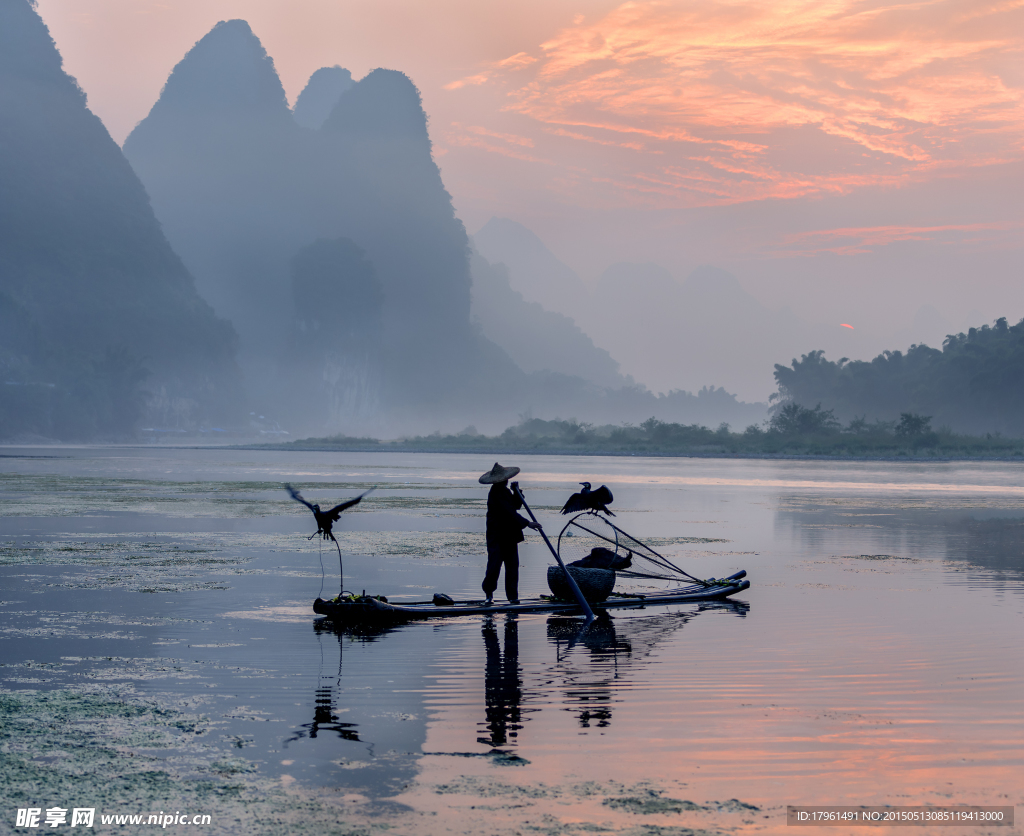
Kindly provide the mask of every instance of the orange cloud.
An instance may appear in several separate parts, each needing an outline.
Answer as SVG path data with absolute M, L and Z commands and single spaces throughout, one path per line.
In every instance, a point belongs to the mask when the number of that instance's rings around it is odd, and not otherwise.
M 980 3 L 972 0 L 750 0 L 635 0 L 590 23 L 573 25 L 542 44 L 534 57 L 521 52 L 487 69 L 485 83 L 504 86 L 508 112 L 545 125 L 555 135 L 636 150 L 624 137 L 641 136 L 657 167 L 631 156 L 614 159 L 615 179 L 639 187 L 656 181 L 659 204 L 683 206 L 833 193 L 927 178 L 941 170 L 945 176 L 968 167 L 1024 159 L 1024 0 Z
M 484 136 L 501 140 L 513 144 L 528 147 L 534 147 L 534 142 L 532 138 L 512 134 L 504 133 L 489 130 L 481 126 L 469 126 L 467 130 L 479 136 Z
M 508 146 L 533 147 L 533 141 L 527 138 L 490 131 L 478 126 L 465 127 L 455 122 L 451 131 L 444 133 L 444 141 L 447 146 L 464 147 L 472 147 L 477 149 L 526 162 L 551 165 L 552 161 L 538 157 Z M 448 148 L 441 146 L 435 146 L 435 155 L 448 153 Z M 497 139 L 507 144 L 497 144 L 487 139 Z
M 1018 222 L 993 223 L 955 224 L 927 226 L 892 225 L 871 227 L 843 228 L 810 231 L 793 234 L 786 237 L 782 246 L 775 254 L 782 256 L 809 256 L 827 253 L 842 255 L 851 255 L 867 253 L 873 248 L 906 241 L 954 241 L 973 243 L 979 241 L 979 236 L 968 237 L 962 233 L 996 233 L 981 239 L 988 243 L 1001 233 L 1015 232 L 1023 226 Z

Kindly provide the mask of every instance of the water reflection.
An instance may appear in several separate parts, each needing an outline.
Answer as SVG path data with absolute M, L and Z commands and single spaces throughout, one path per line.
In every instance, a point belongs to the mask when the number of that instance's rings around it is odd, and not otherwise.
M 951 505 L 952 500 L 927 500 L 906 498 L 889 504 L 861 497 L 823 500 L 811 497 L 788 496 L 782 498 L 777 515 L 778 527 L 793 534 L 809 549 L 842 557 L 892 557 L 920 559 L 940 558 L 965 564 L 956 580 L 1002 588 L 1019 585 L 1024 578 L 1024 514 L 1017 508 L 965 508 Z
M 1024 520 L 1019 517 L 981 518 L 973 516 L 960 520 L 947 522 L 947 536 L 950 544 L 949 557 L 962 559 L 970 563 L 990 570 L 1000 575 L 1008 575 L 1019 582 L 1024 576 Z
M 332 666 L 334 654 L 324 652 L 313 702 L 313 719 L 297 728 L 288 742 L 325 736 L 364 744 L 371 758 L 374 744 L 363 725 L 371 718 L 350 716 L 348 722 L 341 721 L 340 695 L 349 693 L 374 674 L 361 665 L 346 673 L 343 665 L 347 645 L 368 645 L 411 628 L 431 644 L 470 639 L 476 630 L 482 641 L 483 704 L 475 703 L 476 724 L 469 729 L 476 743 L 488 747 L 490 754 L 522 744 L 522 732 L 531 715 L 554 703 L 558 709 L 572 714 L 579 729 L 605 730 L 612 725 L 615 708 L 638 682 L 641 670 L 654 662 L 654 651 L 679 635 L 680 630 L 703 613 L 718 612 L 745 618 L 751 606 L 743 601 L 706 602 L 684 610 L 659 609 L 648 614 L 621 614 L 617 619 L 605 613 L 589 626 L 579 617 L 554 615 L 544 620 L 522 617 L 512 613 L 488 615 L 477 622 L 461 619 L 441 632 L 423 630 L 424 624 L 368 627 L 339 627 L 321 619 L 313 627 L 324 649 L 331 636 L 338 642 L 337 667 Z M 481 674 L 465 664 L 479 665 L 480 656 L 475 654 L 450 673 L 473 679 Z M 520 657 L 525 634 L 535 637 L 523 645 L 533 649 L 527 658 Z M 460 690 L 464 700 L 477 690 L 466 686 Z M 373 655 L 375 667 L 386 659 L 378 650 Z M 536 643 L 537 629 L 542 628 L 547 642 Z M 411 748 L 406 750 L 412 756 L 422 750 Z M 448 754 L 471 755 L 463 750 Z M 386 700 L 384 693 L 378 693 L 378 700 Z M 416 637 L 410 632 L 403 640 Z
M 315 739 L 321 729 L 334 732 L 343 739 L 358 742 L 360 739 L 356 730 L 356 724 L 340 722 L 335 712 L 336 708 L 334 700 L 334 686 L 328 686 L 317 689 L 315 700 L 314 719 L 311 724 L 304 724 L 302 728 L 308 729 L 308 738 Z
M 287 739 L 288 744 L 305 738 L 316 739 L 322 731 L 330 732 L 346 741 L 363 742 L 359 736 L 356 723 L 344 722 L 339 719 L 337 700 L 341 687 L 344 658 L 344 644 L 346 637 L 362 642 L 375 642 L 396 628 L 392 626 L 339 627 L 327 619 L 316 619 L 313 624 L 315 633 L 321 644 L 321 657 L 317 688 L 314 695 L 314 713 L 312 722 L 303 724 Z M 338 659 L 336 671 L 326 661 L 322 643 L 326 637 L 334 637 L 338 645 Z
M 631 643 L 618 637 L 614 620 L 604 612 L 597 620 L 588 626 L 581 627 L 579 620 L 560 617 L 549 618 L 547 625 L 548 640 L 554 642 L 559 663 L 563 662 L 563 654 L 567 654 L 578 645 L 586 649 L 592 667 L 608 669 L 610 664 L 609 678 L 579 682 L 576 675 L 571 676 L 566 680 L 565 693 L 568 704 L 566 710 L 576 714 L 580 728 L 589 728 L 593 725 L 599 728 L 607 728 L 612 718 L 612 681 L 619 678 L 619 656 L 627 661 L 632 651 Z
M 503 649 L 499 642 L 498 630 L 493 616 L 485 617 L 481 629 L 485 650 L 484 682 L 485 686 L 485 713 L 484 732 L 477 738 L 477 742 L 494 747 L 499 747 L 514 743 L 523 725 L 523 684 L 519 656 L 518 617 L 514 614 L 506 614 L 503 621 Z
M 745 617 L 750 608 L 748 603 L 739 601 L 701 603 L 695 610 L 680 612 L 661 612 L 655 615 L 622 618 L 619 622 L 605 612 L 588 627 L 577 618 L 553 616 L 547 620 L 547 638 L 555 645 L 556 659 L 555 674 L 562 683 L 564 698 L 563 709 L 574 714 L 581 729 L 604 729 L 610 727 L 617 692 L 631 686 L 630 675 L 647 662 L 655 648 L 673 636 L 694 618 L 704 612 L 717 611 Z

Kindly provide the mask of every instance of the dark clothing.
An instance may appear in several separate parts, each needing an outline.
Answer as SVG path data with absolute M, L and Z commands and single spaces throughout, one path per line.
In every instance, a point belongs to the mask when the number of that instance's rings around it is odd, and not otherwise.
M 503 565 L 505 569 L 505 587 L 506 597 L 511 601 L 518 601 L 518 582 L 519 566 L 518 549 L 516 543 L 487 543 L 488 558 L 486 571 L 482 586 L 484 592 L 487 597 L 492 597 L 498 585 L 498 578 Z
M 499 484 L 493 484 L 489 492 L 487 502 L 486 527 L 486 537 L 488 542 L 516 544 L 524 540 L 523 530 L 530 523 L 516 512 L 522 507 L 522 501 L 509 488 Z
M 518 600 L 518 573 L 519 565 L 517 544 L 524 540 L 523 529 L 530 523 L 516 511 L 523 506 L 521 500 L 507 487 L 495 483 L 488 493 L 486 523 L 486 537 L 488 556 L 487 567 L 482 587 L 487 597 L 491 597 L 496 589 L 501 568 L 505 566 L 505 590 L 508 600 Z

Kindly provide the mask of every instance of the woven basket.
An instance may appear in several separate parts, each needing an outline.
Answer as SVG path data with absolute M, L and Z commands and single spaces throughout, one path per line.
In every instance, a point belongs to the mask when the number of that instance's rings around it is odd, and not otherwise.
M 595 603 L 605 601 L 613 590 L 616 579 L 616 574 L 613 570 L 593 568 L 567 567 L 587 601 Z M 575 597 L 562 569 L 557 566 L 549 566 L 547 570 L 547 580 L 549 588 L 556 598 L 567 601 L 576 601 Z

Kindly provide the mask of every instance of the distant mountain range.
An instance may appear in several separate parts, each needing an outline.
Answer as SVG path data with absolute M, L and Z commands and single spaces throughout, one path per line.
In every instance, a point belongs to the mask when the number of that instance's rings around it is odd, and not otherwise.
M 680 389 L 695 391 L 705 385 L 721 385 L 751 400 L 765 400 L 772 389 L 773 364 L 797 356 L 810 345 L 835 344 L 835 336 L 821 326 L 801 321 L 789 309 L 771 310 L 742 288 L 735 275 L 707 265 L 694 271 L 682 282 L 654 263 L 620 263 L 612 265 L 595 281 L 585 281 L 554 255 L 534 232 L 509 219 L 494 218 L 473 236 L 474 246 L 486 260 L 507 267 L 510 285 L 527 300 L 572 317 L 591 339 L 620 363 L 621 371 L 657 391 Z M 851 334 L 850 345 L 858 345 Z
M 378 68 L 357 82 L 340 66 L 318 69 L 290 110 L 272 60 L 244 20 L 221 22 L 199 41 L 174 69 L 152 110 L 119 150 L 85 101 L 29 0 L 6 0 L 0 6 L 0 366 L 0 439 L 46 437 L 64 439 L 129 438 L 143 425 L 160 432 L 245 427 L 248 413 L 297 432 L 371 432 L 378 436 L 475 425 L 493 430 L 525 416 L 636 423 L 655 415 L 662 420 L 743 425 L 764 418 L 764 404 L 745 404 L 717 387 L 656 395 L 621 372 L 606 334 L 591 340 L 584 310 L 572 310 L 580 282 L 523 228 L 511 228 L 526 241 L 521 251 L 549 260 L 543 277 L 562 276 L 548 288 L 563 295 L 540 303 L 515 285 L 521 274 L 474 251 L 434 163 L 419 92 L 403 73 Z
M 240 358 L 254 399 L 289 425 L 379 434 L 462 421 L 506 427 L 510 413 L 558 410 L 615 421 L 617 415 L 643 415 L 656 399 L 619 372 L 616 361 L 571 319 L 516 293 L 502 269 L 470 253 L 470 243 L 434 163 L 419 93 L 405 74 L 379 68 L 357 82 L 340 66 L 316 71 L 290 111 L 272 61 L 244 20 L 220 22 L 176 65 L 155 107 L 126 140 L 123 149 L 151 195 L 158 218 L 216 310 L 234 323 L 242 338 Z M 380 310 L 366 311 L 363 320 L 380 323 L 360 347 L 340 339 L 310 341 L 305 305 L 297 291 L 296 259 L 314 245 L 322 252 L 355 252 L 334 242 L 347 241 L 364 256 L 381 291 Z M 360 260 L 349 254 L 316 280 L 323 294 L 345 293 L 348 307 L 359 304 L 351 267 Z M 319 328 L 342 327 L 336 318 L 320 321 Z M 729 397 L 700 401 L 728 407 Z M 761 406 L 740 412 L 763 414 Z
M 244 20 L 220 22 L 175 66 L 157 103 L 124 143 L 124 150 L 148 189 L 169 237 L 195 274 L 205 295 L 239 330 L 248 385 L 257 401 L 293 426 L 312 423 L 351 428 L 352 421 L 395 422 L 434 421 L 484 402 L 504 407 L 524 384 L 524 375 L 508 357 L 471 326 L 468 239 L 434 163 L 418 90 L 402 72 L 378 69 L 354 84 L 348 71 L 335 67 L 316 71 L 291 112 L 272 61 Z M 383 294 L 379 333 L 368 336 L 372 347 L 296 354 L 292 263 L 299 252 L 317 241 L 350 240 L 369 259 Z M 337 371 L 365 363 L 368 350 L 379 379 L 372 409 L 366 398 L 344 390 L 355 378 Z M 292 383 L 298 376 L 314 384 L 301 398 Z M 339 264 L 336 293 L 349 282 Z M 335 404 L 324 417 L 319 403 Z
M 114 439 L 131 437 L 138 429 L 193 430 L 242 425 L 250 408 L 298 432 L 387 435 L 476 425 L 485 432 L 532 419 L 568 418 L 571 424 L 661 421 L 742 427 L 764 421 L 774 368 L 782 396 L 811 410 L 819 400 L 843 420 L 894 420 L 905 411 L 925 412 L 959 430 L 1021 432 L 1018 398 L 1024 327 L 1002 321 L 947 340 L 942 351 L 921 346 L 850 364 L 842 355 L 871 356 L 855 329 L 809 323 L 760 301 L 729 272 L 705 265 L 680 280 L 655 263 L 621 262 L 586 282 L 554 255 L 536 233 L 509 219 L 493 218 L 470 241 L 435 164 L 419 92 L 407 75 L 380 68 L 357 81 L 341 66 L 319 68 L 290 109 L 273 61 L 244 20 L 219 22 L 175 67 L 152 110 L 119 150 L 71 77 L 31 0 L 2 0 L 0 15 L 0 438 Z M 937 311 L 923 304 L 906 335 L 917 342 L 949 328 Z

